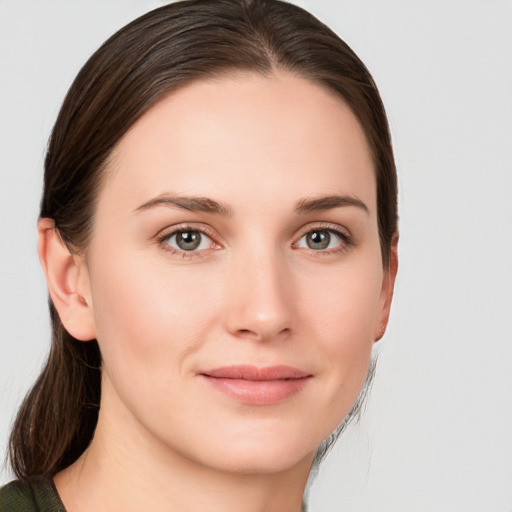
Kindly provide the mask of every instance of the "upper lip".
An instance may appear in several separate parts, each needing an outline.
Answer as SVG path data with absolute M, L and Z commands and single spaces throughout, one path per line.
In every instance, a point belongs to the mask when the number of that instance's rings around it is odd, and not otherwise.
M 290 366 L 284 365 L 271 366 L 258 368 L 252 365 L 236 365 L 212 369 L 201 373 L 201 375 L 214 378 L 239 379 L 253 381 L 283 380 L 290 379 L 299 379 L 312 376 L 310 374 Z

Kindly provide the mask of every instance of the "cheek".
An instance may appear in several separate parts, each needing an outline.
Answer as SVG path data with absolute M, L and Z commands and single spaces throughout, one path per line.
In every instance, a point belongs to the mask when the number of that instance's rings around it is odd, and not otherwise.
M 299 300 L 303 303 L 302 315 L 306 322 L 314 331 L 310 333 L 311 339 L 317 340 L 318 347 L 327 366 L 328 386 L 331 393 L 332 405 L 346 413 L 360 390 L 366 376 L 374 340 L 375 325 L 380 320 L 380 294 L 383 274 L 380 260 L 359 260 L 356 265 L 341 266 L 337 272 L 331 272 L 323 277 L 317 274 L 315 279 L 304 274 L 302 286 L 303 295 Z
M 310 317 L 309 323 L 315 325 L 320 330 L 325 332 L 319 339 L 332 340 L 334 345 L 338 346 L 335 340 L 342 338 L 346 343 L 358 345 L 361 340 L 369 339 L 373 342 L 373 331 L 375 323 L 379 318 L 383 272 L 379 259 L 372 257 L 358 259 L 336 268 L 314 273 L 303 272 L 300 286 L 302 295 L 297 301 L 303 305 L 302 311 Z
M 204 272 L 198 271 L 192 272 L 141 258 L 124 258 L 120 255 L 111 260 L 116 263 L 96 265 L 91 270 L 92 291 L 97 337 L 106 368 L 112 378 L 138 379 L 162 383 L 177 379 L 179 375 L 188 369 L 182 366 L 188 354 L 199 349 L 206 338 L 205 334 L 210 329 L 219 301 L 214 291 L 220 287 L 209 286 L 209 293 L 204 293 Z

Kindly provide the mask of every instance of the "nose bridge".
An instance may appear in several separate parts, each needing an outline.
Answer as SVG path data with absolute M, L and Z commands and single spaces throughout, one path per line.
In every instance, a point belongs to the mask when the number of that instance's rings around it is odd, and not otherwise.
M 293 286 L 291 273 L 283 254 L 267 240 L 265 244 L 261 244 L 257 247 L 247 246 L 238 253 L 233 255 L 228 293 L 227 310 L 226 314 L 228 330 L 235 335 L 264 340 L 291 331 L 292 309 L 291 294 Z

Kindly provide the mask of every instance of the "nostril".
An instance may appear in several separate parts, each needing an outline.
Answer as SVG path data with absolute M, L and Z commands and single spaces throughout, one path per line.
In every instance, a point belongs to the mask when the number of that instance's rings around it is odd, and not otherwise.
M 258 339 L 277 338 L 281 338 L 282 336 L 286 336 L 291 332 L 290 328 L 286 327 L 286 328 L 272 332 L 270 330 L 266 333 L 264 329 L 260 329 L 260 331 L 257 331 L 249 329 L 238 329 L 236 332 L 238 336 L 242 337 Z

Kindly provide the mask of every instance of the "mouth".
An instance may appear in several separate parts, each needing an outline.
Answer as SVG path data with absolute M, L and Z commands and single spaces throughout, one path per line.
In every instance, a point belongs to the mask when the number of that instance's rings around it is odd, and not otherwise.
M 241 403 L 252 405 L 271 405 L 279 403 L 299 393 L 307 384 L 313 376 L 296 368 L 284 365 L 260 368 L 249 365 L 240 365 L 217 368 L 198 374 L 216 390 Z

